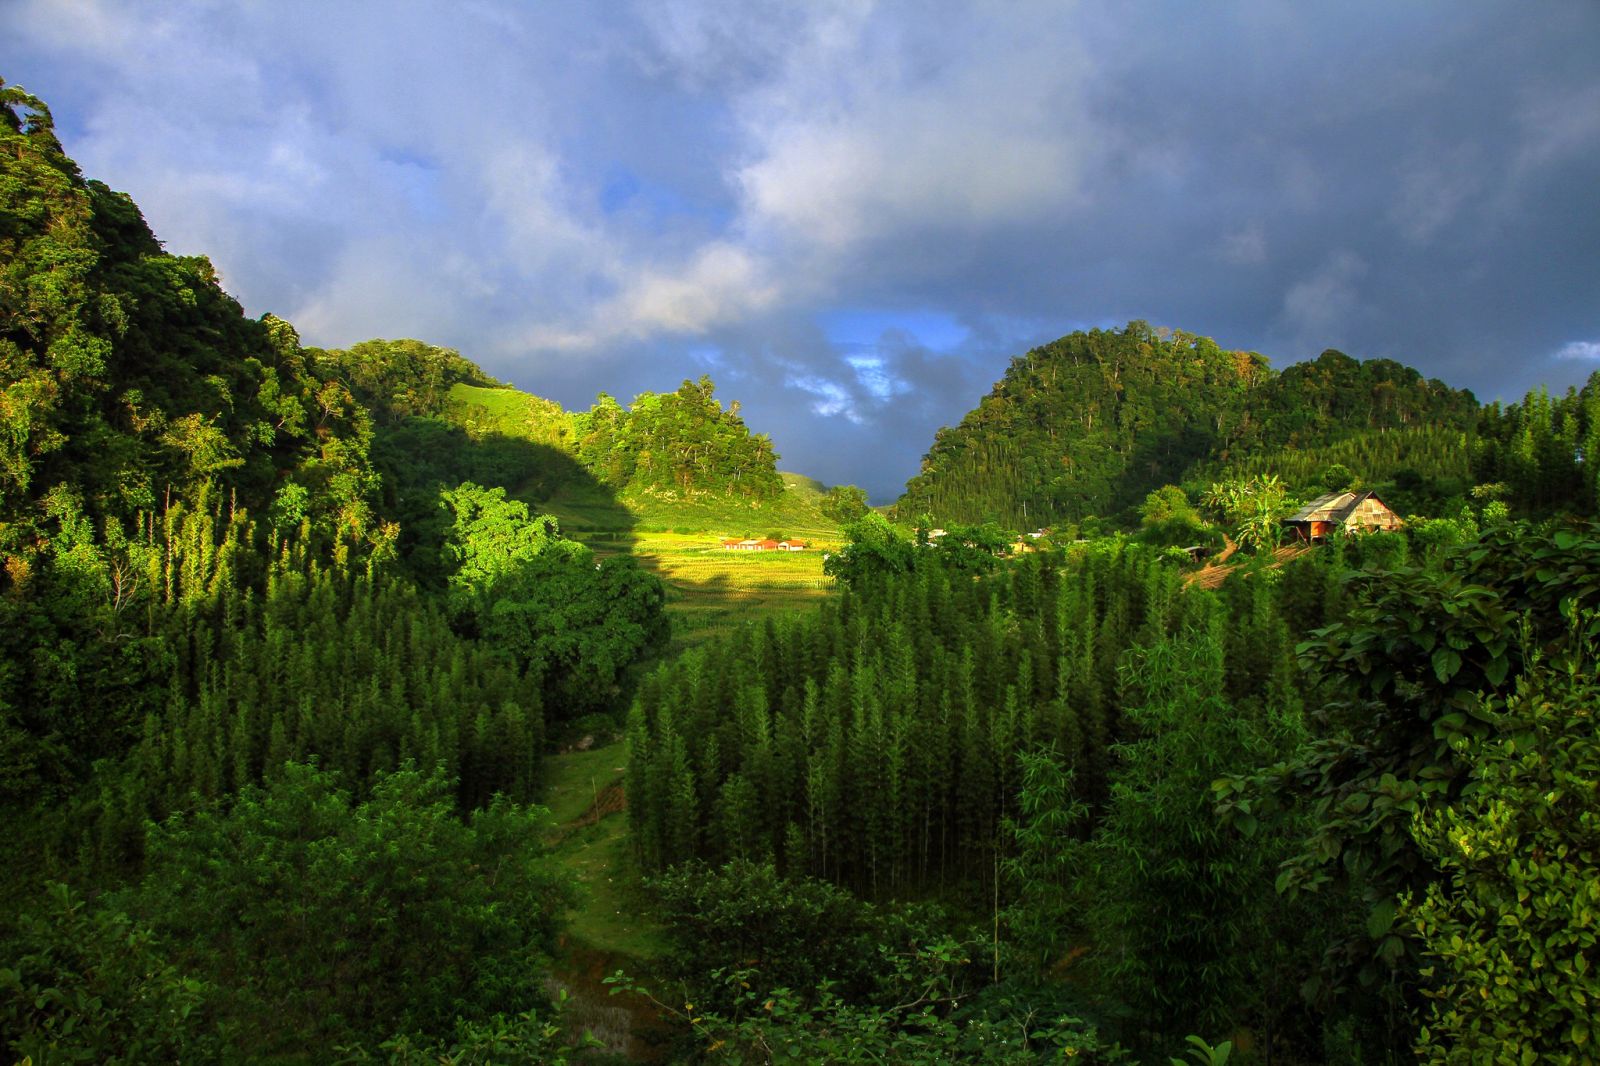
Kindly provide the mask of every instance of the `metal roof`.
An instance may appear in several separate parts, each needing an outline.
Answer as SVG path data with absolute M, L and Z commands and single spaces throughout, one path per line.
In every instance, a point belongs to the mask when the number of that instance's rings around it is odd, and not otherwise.
M 1369 498 L 1375 499 L 1382 506 L 1382 501 L 1372 492 L 1354 492 L 1346 491 L 1326 494 L 1311 501 L 1299 511 L 1283 520 L 1290 523 L 1319 521 L 1324 522 L 1342 523 L 1360 504 Z

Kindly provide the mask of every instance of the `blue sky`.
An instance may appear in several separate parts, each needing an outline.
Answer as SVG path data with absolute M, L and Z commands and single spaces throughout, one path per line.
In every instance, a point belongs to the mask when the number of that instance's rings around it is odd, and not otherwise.
M 867 487 L 880 501 L 897 494 L 940 425 L 959 420 L 1017 353 L 1076 328 L 1145 319 L 1265 353 L 1279 367 L 1329 348 L 1400 359 L 1488 399 L 1580 382 L 1600 366 L 1600 8 L 1595 3 L 1132 3 L 610 2 L 602 4 L 12 0 L 0 74 L 46 99 L 84 172 L 131 193 L 172 252 L 209 255 L 250 314 L 272 311 L 296 323 L 307 343 L 338 347 L 373 336 L 412 336 L 453 347 L 522 387 L 579 407 L 603 389 L 624 399 L 709 372 L 754 428 L 771 433 L 788 469 Z

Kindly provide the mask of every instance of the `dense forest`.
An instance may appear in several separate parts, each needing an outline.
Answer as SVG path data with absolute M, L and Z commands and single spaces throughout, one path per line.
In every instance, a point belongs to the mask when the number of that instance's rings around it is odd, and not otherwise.
M 552 496 L 712 498 L 736 509 L 781 491 L 772 445 L 701 381 L 576 413 L 500 384 L 459 353 L 408 339 L 311 349 L 286 320 L 246 317 L 203 258 L 166 255 L 130 199 L 78 173 L 40 100 L 0 82 L 0 807 L 0 1054 L 9 1062 L 619 1062 L 624 1048 L 595 1042 L 552 975 L 578 888 L 540 807 L 554 750 L 625 735 L 626 859 L 669 948 L 606 979 L 658 1017 L 648 1055 L 669 1062 L 1346 1064 L 1593 1061 L 1600 884 L 1600 522 L 1600 376 L 1564 395 L 1490 406 L 1394 363 L 1327 354 L 1275 374 L 1261 357 L 1144 326 L 1074 335 L 1023 356 L 961 426 L 941 432 L 892 521 L 847 485 L 823 497 L 844 531 L 817 609 L 740 625 L 670 658 L 664 583 L 625 550 L 592 551 L 539 507 Z M 1282 519 L 1312 495 L 1372 488 L 1407 516 L 1400 528 L 1284 544 Z

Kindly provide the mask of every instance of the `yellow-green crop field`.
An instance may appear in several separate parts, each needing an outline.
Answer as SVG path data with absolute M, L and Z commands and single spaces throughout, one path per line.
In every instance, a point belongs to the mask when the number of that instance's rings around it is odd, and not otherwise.
M 807 550 L 799 552 L 742 552 L 722 549 L 719 535 L 640 532 L 629 535 L 631 551 L 641 563 L 659 575 L 668 586 L 668 609 L 673 625 L 673 645 L 668 654 L 730 631 L 740 624 L 762 621 L 770 616 L 809 610 L 833 591 L 834 581 L 823 573 L 823 554 L 838 547 L 838 541 L 809 541 Z M 593 543 L 598 550 L 606 550 L 604 542 Z

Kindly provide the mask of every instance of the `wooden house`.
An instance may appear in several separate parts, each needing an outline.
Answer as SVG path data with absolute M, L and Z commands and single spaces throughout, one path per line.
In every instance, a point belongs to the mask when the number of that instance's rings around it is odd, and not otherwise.
M 1372 492 L 1345 492 L 1326 494 L 1313 500 L 1299 511 L 1283 520 L 1282 524 L 1293 531 L 1300 542 L 1316 543 L 1335 531 L 1393 531 L 1402 525 L 1400 518 Z

